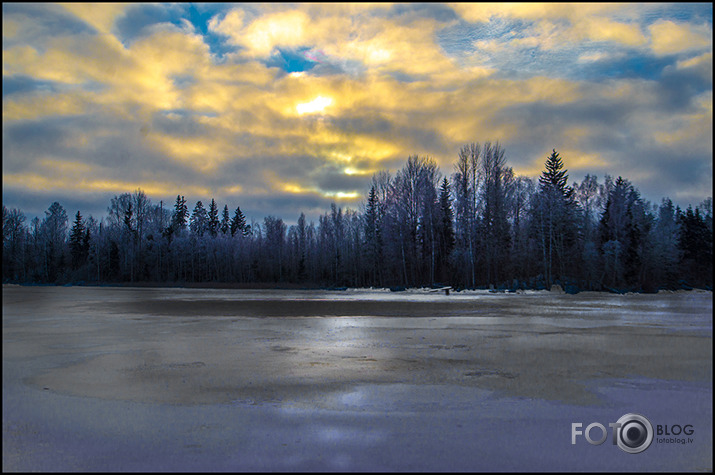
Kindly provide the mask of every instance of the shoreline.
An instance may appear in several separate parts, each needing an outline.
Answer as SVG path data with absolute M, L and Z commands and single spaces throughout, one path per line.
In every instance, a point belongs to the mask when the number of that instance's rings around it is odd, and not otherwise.
M 78 282 L 61 284 L 57 283 L 26 283 L 4 282 L 2 288 L 23 287 L 62 287 L 117 288 L 196 289 L 235 290 L 250 290 L 327 291 L 333 292 L 352 291 L 367 291 L 401 293 L 439 293 L 446 287 L 452 292 L 458 295 L 477 294 L 519 294 L 541 292 L 555 295 L 564 294 L 576 295 L 580 294 L 645 295 L 656 295 L 693 292 L 700 293 L 712 293 L 712 289 L 695 287 L 672 289 L 659 289 L 655 292 L 628 290 L 579 290 L 575 292 L 566 292 L 556 283 L 557 289 L 528 288 L 508 289 L 471 288 L 457 289 L 451 286 L 429 287 L 377 287 L 323 286 L 316 284 L 278 283 L 273 284 L 265 283 L 231 283 L 215 282 L 193 283 L 169 282 L 132 282 L 110 283 L 92 283 Z

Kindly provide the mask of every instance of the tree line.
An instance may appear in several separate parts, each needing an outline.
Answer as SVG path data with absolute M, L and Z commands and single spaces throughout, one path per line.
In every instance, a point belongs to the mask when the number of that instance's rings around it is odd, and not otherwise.
M 198 201 L 190 212 L 184 197 L 179 194 L 172 207 L 153 203 L 142 190 L 115 196 L 101 219 L 74 214 L 71 224 L 65 209 L 56 201 L 46 210 L 44 219 L 35 218 L 28 224 L 21 210 L 3 208 L 3 281 L 22 283 L 192 283 L 205 282 L 399 288 L 448 285 L 458 288 L 541 289 L 558 283 L 566 290 L 652 291 L 695 287 L 712 289 L 712 197 L 684 211 L 664 197 L 658 205 L 646 201 L 628 179 L 606 176 L 602 183 L 593 174 L 569 185 L 564 162 L 555 149 L 547 158 L 538 180 L 516 175 L 507 164 L 503 147 L 497 142 L 467 144 L 460 149 L 451 175 L 443 176 L 433 158 L 414 155 L 394 175 L 387 171 L 376 172 L 359 210 L 339 208 L 335 203 L 316 222 L 307 222 L 302 212 L 295 225 L 288 226 L 279 216 L 266 216 L 262 222 L 248 222 L 241 209 Z

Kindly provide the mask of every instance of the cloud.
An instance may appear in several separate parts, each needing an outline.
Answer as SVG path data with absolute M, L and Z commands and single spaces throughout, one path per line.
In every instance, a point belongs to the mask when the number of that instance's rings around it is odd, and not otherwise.
M 653 186 L 657 178 L 670 182 L 674 166 L 667 158 L 681 152 L 679 160 L 702 173 L 712 163 L 712 28 L 701 8 L 656 5 L 602 4 L 395 4 L 247 4 L 239 6 L 133 5 L 48 5 L 3 4 L 3 199 L 11 201 L 35 192 L 77 202 L 74 195 L 108 200 L 124 186 L 128 193 L 140 186 L 157 200 L 171 201 L 178 194 L 205 201 L 212 199 L 256 213 L 257 220 L 268 214 L 297 217 L 301 211 L 326 209 L 331 201 L 355 207 L 367 189 L 372 172 L 401 167 L 409 154 L 433 156 L 446 176 L 451 174 L 459 147 L 471 141 L 500 141 L 515 172 L 537 175 L 552 147 L 562 151 L 574 179 L 588 171 L 641 178 L 649 192 L 674 195 L 686 178 L 698 180 L 696 190 L 705 190 L 712 179 L 683 172 L 672 179 L 673 187 Z
M 125 11 L 131 4 L 123 3 L 65 3 L 60 4 L 73 15 L 91 26 L 101 34 L 109 34 L 114 26 L 115 22 Z
M 2 7 L 3 15 L 3 49 L 22 44 L 33 43 L 40 49 L 57 39 L 86 34 L 93 34 L 96 30 L 57 4 L 45 4 L 26 2 L 18 2 L 16 3 L 3 3 Z
M 461 18 L 471 23 L 489 23 L 499 19 L 520 20 L 526 22 L 528 43 L 545 49 L 574 47 L 567 42 L 576 40 L 607 41 L 632 46 L 637 46 L 645 43 L 646 39 L 638 25 L 631 22 L 632 6 L 624 4 L 554 4 L 532 3 L 459 3 L 451 5 Z M 614 20 L 615 13 L 627 21 Z M 523 38 L 516 41 L 523 43 Z
M 696 50 L 712 49 L 712 25 L 705 25 L 682 24 L 669 20 L 662 20 L 655 23 L 648 28 L 651 36 L 651 47 L 653 52 L 658 55 L 667 55 Z

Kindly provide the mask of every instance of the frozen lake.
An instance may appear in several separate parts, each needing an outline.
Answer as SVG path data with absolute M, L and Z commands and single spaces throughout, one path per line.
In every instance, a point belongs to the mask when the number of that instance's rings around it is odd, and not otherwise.
M 3 470 L 98 471 L 340 471 L 552 471 L 637 470 L 712 471 L 712 293 L 699 291 L 642 295 L 524 293 L 520 294 L 399 292 L 375 290 L 321 291 L 3 286 Z M 690 436 L 655 436 L 651 447 L 639 454 L 628 454 L 610 442 L 591 446 L 582 435 L 572 445 L 572 424 L 613 423 L 626 413 L 642 414 L 657 428 L 692 427 Z

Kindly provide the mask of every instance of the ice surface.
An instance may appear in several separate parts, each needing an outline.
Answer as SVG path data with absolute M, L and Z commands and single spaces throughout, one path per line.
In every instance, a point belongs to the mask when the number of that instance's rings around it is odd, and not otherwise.
M 455 292 L 447 295 L 420 290 L 397 293 L 371 290 L 311 291 L 49 287 L 3 287 L 3 470 L 179 470 L 380 471 L 603 470 L 712 470 L 712 293 L 698 292 L 649 295 L 582 294 Z M 609 444 L 591 446 L 583 438 L 571 445 L 571 423 L 614 422 L 625 413 L 641 413 L 655 424 L 693 424 L 695 431 L 689 444 L 654 443 L 646 452 L 632 456 Z

